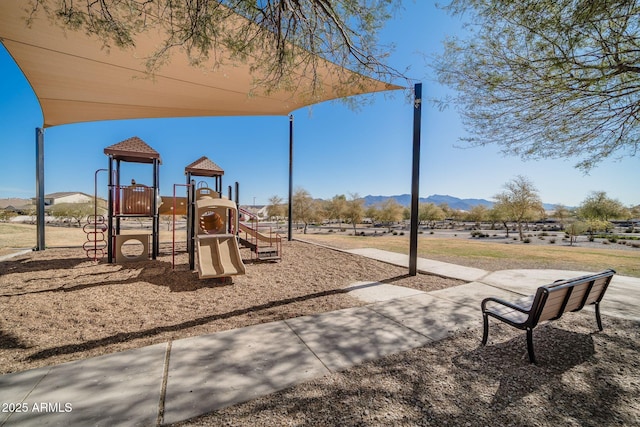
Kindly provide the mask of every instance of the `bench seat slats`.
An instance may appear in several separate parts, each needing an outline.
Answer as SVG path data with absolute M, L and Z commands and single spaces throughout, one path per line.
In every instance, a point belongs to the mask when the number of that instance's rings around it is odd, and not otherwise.
M 596 317 L 599 329 L 602 330 L 599 308 L 599 304 L 602 299 L 615 272 L 614 270 L 610 269 L 598 273 L 566 280 L 560 280 L 548 285 L 539 287 L 534 295 L 523 298 L 510 302 L 494 298 L 486 298 L 481 305 L 483 316 L 484 328 L 482 345 L 485 345 L 488 337 L 488 317 L 490 316 L 516 327 L 527 331 L 527 343 L 530 361 L 535 363 L 533 348 L 532 330 L 541 322 L 558 319 L 566 312 L 573 312 L 581 310 L 585 305 L 596 305 Z

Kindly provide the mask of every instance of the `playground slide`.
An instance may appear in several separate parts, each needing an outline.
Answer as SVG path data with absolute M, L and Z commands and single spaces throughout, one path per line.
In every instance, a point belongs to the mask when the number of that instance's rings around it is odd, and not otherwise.
M 263 242 L 271 244 L 275 244 L 278 242 L 279 236 L 274 233 L 272 236 L 261 233 L 242 223 L 239 223 L 239 230 L 248 234 L 254 237 Z
M 241 258 L 236 238 L 233 235 L 228 234 L 224 235 L 201 235 L 196 237 L 196 247 L 198 259 L 198 272 L 200 280 L 201 279 L 232 276 L 233 275 L 245 274 L 245 267 Z

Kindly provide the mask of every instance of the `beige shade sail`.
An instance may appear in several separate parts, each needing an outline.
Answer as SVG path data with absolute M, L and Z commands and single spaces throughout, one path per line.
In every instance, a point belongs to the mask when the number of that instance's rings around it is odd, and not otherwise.
M 190 65 L 187 56 L 178 50 L 174 51 L 168 63 L 152 76 L 147 73 L 144 59 L 155 51 L 160 43 L 162 32 L 151 29 L 136 38 L 134 47 L 126 49 L 103 49 L 103 42 L 81 31 L 73 31 L 52 23 L 43 12 L 36 13 L 30 27 L 26 22 L 26 2 L 22 0 L 0 0 L 0 39 L 30 83 L 41 105 L 45 127 L 81 122 L 120 119 L 215 116 L 286 115 L 299 108 L 327 100 L 365 93 L 401 89 L 401 87 L 353 74 L 358 83 L 349 87 L 333 84 L 345 69 L 324 60 L 318 73 L 322 83 L 322 92 L 310 95 L 310 81 L 302 72 L 296 78 L 295 90 L 277 91 L 265 94 L 255 90 L 250 64 L 226 60 L 222 66 L 207 70 Z M 217 52 L 218 57 L 224 57 L 225 52 Z

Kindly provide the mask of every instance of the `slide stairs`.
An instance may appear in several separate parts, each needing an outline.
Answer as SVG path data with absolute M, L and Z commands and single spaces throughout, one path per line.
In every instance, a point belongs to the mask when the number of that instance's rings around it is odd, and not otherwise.
M 259 260 L 277 260 L 281 259 L 281 255 L 282 241 L 280 236 L 273 231 L 271 227 L 263 227 L 259 232 L 258 217 L 254 214 L 241 208 L 240 211 L 244 216 L 249 218 L 249 221 L 243 222 L 239 222 L 239 230 L 238 239 L 242 245 L 249 248 L 254 256 Z M 268 232 L 263 231 L 268 228 Z

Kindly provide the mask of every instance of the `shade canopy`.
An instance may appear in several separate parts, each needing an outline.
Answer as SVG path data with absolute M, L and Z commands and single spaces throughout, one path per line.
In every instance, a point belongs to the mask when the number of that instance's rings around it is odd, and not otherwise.
M 358 94 L 400 89 L 401 87 L 353 74 L 358 83 L 347 87 L 343 84 L 337 84 L 337 77 L 345 69 L 324 60 L 317 72 L 322 84 L 321 92 L 310 94 L 311 79 L 302 72 L 294 78 L 294 89 L 275 91 L 267 93 L 256 90 L 250 64 L 233 61 L 228 53 L 216 52 L 217 57 L 227 58 L 221 66 L 208 70 L 192 66 L 184 53 L 177 49 L 172 52 L 168 62 L 151 77 L 147 72 L 144 59 L 153 53 L 161 43 L 163 32 L 152 28 L 136 37 L 134 47 L 123 49 L 104 49 L 102 41 L 81 31 L 65 29 L 54 23 L 41 11 L 34 13 L 32 23 L 27 26 L 24 0 L 1 0 L 0 5 L 0 40 L 17 63 L 31 85 L 41 105 L 45 127 L 71 123 L 118 119 L 215 116 L 286 115 L 299 108 L 319 102 Z

